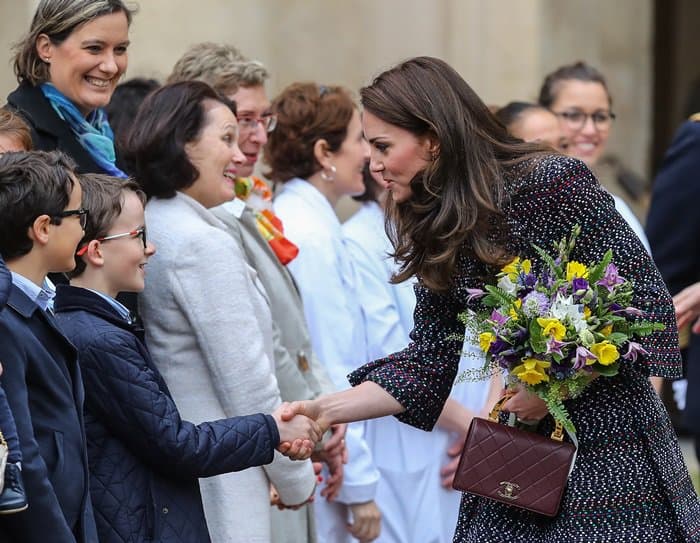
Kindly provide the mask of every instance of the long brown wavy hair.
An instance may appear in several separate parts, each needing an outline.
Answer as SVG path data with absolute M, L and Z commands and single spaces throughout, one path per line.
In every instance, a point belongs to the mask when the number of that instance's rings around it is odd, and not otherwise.
M 420 138 L 429 137 L 439 144 L 439 153 L 424 171 L 419 172 L 411 182 L 412 196 L 403 203 L 390 202 L 387 209 L 386 228 L 394 247 L 393 255 L 399 265 L 399 270 L 392 279 L 396 284 L 415 275 L 431 290 L 441 292 L 450 288 L 459 257 L 467 251 L 487 265 L 502 266 L 512 258 L 506 247 L 505 221 L 501 210 L 504 196 L 504 180 L 507 168 L 550 150 L 538 144 L 525 143 L 511 136 L 478 96 L 453 68 L 439 58 L 417 57 L 406 61 L 377 76 L 371 84 L 360 91 L 362 104 L 365 109 L 385 122 L 408 131 Z

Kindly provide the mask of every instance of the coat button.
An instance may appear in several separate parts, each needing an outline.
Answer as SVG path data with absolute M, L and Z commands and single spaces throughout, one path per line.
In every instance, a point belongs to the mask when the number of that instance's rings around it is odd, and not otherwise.
M 168 514 L 169 513 L 169 509 L 167 507 L 163 507 L 162 509 L 162 513 L 164 514 Z

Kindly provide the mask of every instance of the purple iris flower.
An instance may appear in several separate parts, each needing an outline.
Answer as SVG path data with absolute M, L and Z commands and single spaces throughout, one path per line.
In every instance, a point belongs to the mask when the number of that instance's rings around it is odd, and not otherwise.
M 546 343 L 546 354 L 556 354 L 560 356 L 564 356 L 564 353 L 560 350 L 564 347 L 569 343 L 559 341 L 552 337 L 550 337 Z
M 574 361 L 573 368 L 578 370 L 586 367 L 588 361 L 593 360 L 597 360 L 594 354 L 583 346 L 579 346 L 576 350 Z
M 536 285 L 537 281 L 537 280 L 536 276 L 531 273 L 529 273 L 523 276 L 523 285 L 527 287 L 532 288 Z
M 582 294 L 588 289 L 589 285 L 587 280 L 583 278 L 575 277 L 572 282 L 573 292 L 577 293 L 580 291 L 585 291 L 580 294 Z
M 626 353 L 621 357 L 627 360 L 631 360 L 632 362 L 636 361 L 639 355 L 649 354 L 641 345 L 635 342 L 629 340 L 628 345 L 628 349 Z
M 498 311 L 497 310 L 493 310 L 489 318 L 489 320 L 490 320 L 497 324 L 499 327 L 504 325 L 508 320 L 508 317 L 505 316 Z
M 641 310 L 637 308 L 633 307 L 625 307 L 623 311 L 629 315 L 639 317 L 644 316 L 644 312 Z
M 504 351 L 510 347 L 508 343 L 501 338 L 497 336 L 496 341 L 492 342 L 489 348 L 489 353 L 495 355 Z
M 616 267 L 612 262 L 606 268 L 603 278 L 598 281 L 597 284 L 606 288 L 607 288 L 610 293 L 614 292 L 615 287 L 625 282 L 624 278 L 618 275 L 618 271 Z
M 472 300 L 476 298 L 477 299 L 483 297 L 486 293 L 484 290 L 476 288 L 467 288 L 468 297 L 467 300 L 467 304 L 469 304 Z

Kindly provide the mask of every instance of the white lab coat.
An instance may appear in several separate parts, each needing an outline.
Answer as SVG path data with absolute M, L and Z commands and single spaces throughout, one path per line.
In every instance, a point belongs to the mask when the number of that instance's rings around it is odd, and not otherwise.
M 447 432 L 438 428 L 429 433 L 401 423 L 392 417 L 366 422 L 365 436 L 381 474 L 376 500 L 383 513 L 382 533 L 378 541 L 385 543 L 439 543 L 451 541 L 456 524 L 461 493 L 445 489 L 440 485 L 440 468 L 448 461 L 446 450 L 453 437 Z M 396 265 L 388 255 L 392 248 L 384 229 L 384 214 L 376 202 L 368 202 L 342 226 L 347 248 L 351 254 L 358 282 L 357 297 L 363 310 L 364 333 L 370 359 L 374 360 L 403 349 L 410 342 L 409 333 L 412 328 L 415 299 L 412 281 L 394 285 L 389 283 L 390 276 L 396 271 Z M 479 382 L 457 384 L 451 396 L 477 412 L 483 404 L 488 388 L 487 384 Z M 483 364 L 483 354 L 476 357 L 463 357 L 461 370 Z M 464 347 L 471 349 L 468 343 Z
M 312 185 L 301 179 L 293 179 L 286 183 L 274 201 L 274 210 L 284 224 L 285 236 L 299 247 L 299 255 L 287 265 L 300 291 L 313 348 L 316 355 L 326 367 L 329 375 L 339 390 L 350 387 L 345 375 L 368 361 L 361 323 L 361 311 L 354 298 L 355 281 L 353 269 L 343 243 L 340 224 L 328 200 Z M 371 454 L 363 437 L 364 423 L 354 423 L 349 426 L 346 442 L 349 454 L 349 463 L 345 465 L 343 486 L 337 501 L 345 504 L 366 502 L 375 498 L 379 474 L 373 463 Z M 347 509 L 328 502 L 319 496 L 315 502 L 319 541 L 330 543 L 341 543 L 355 540 L 347 534 Z

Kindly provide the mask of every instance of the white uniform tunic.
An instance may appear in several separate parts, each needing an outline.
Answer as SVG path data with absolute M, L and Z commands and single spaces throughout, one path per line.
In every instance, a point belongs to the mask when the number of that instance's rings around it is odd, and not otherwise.
M 299 247 L 299 255 L 287 265 L 300 291 L 314 351 L 326 368 L 335 385 L 341 390 L 349 387 L 346 375 L 369 360 L 363 334 L 361 311 L 354 297 L 355 281 L 353 269 L 343 243 L 340 224 L 328 200 L 312 185 L 301 179 L 294 179 L 286 183 L 274 201 L 274 211 L 283 222 L 285 236 Z M 349 463 L 345 465 L 343 486 L 337 501 L 344 504 L 367 502 L 375 498 L 379 474 L 372 461 L 372 456 L 363 438 L 364 423 L 354 423 L 349 426 L 346 442 L 349 454 Z M 355 540 L 347 532 L 347 508 L 329 503 L 318 495 L 315 504 L 319 542 L 338 543 Z
M 451 442 L 451 436 L 447 431 L 436 428 L 429 433 L 401 423 L 391 417 L 366 422 L 365 436 L 381 474 L 377 500 L 383 514 L 381 535 L 378 541 L 386 543 L 439 543 L 451 541 L 457 519 L 461 494 L 452 490 L 445 490 L 440 483 L 440 468 L 448 461 L 446 450 Z M 396 265 L 388 255 L 392 248 L 384 229 L 384 214 L 376 202 L 368 202 L 342 226 L 347 248 L 351 253 L 358 280 L 357 298 L 363 310 L 364 333 L 370 361 L 401 350 L 410 342 L 409 333 L 412 328 L 415 299 L 412 281 L 394 285 L 389 283 L 390 276 L 396 271 Z M 476 411 L 483 405 L 488 385 L 480 383 L 461 383 L 455 386 L 452 397 Z M 464 357 L 462 367 L 481 365 L 484 359 L 477 348 L 477 357 Z

